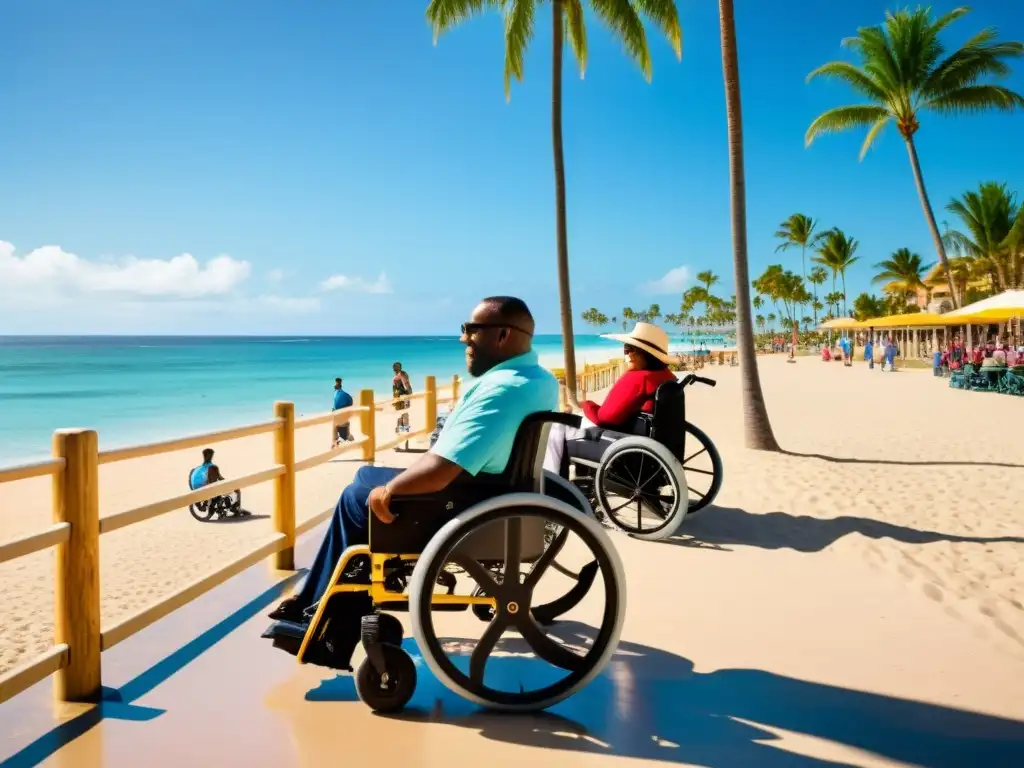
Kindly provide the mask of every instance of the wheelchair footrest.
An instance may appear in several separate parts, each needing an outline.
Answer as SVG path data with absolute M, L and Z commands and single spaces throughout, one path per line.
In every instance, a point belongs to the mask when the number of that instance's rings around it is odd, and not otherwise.
M 276 621 L 260 636 L 265 639 L 271 639 L 275 648 L 284 650 L 292 655 L 297 655 L 306 632 L 306 625 L 288 621 Z

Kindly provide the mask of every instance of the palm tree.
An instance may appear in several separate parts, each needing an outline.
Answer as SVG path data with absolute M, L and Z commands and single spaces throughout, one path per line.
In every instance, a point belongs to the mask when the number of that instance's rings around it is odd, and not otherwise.
M 889 258 L 874 265 L 876 269 L 882 270 L 873 277 L 873 283 L 884 283 L 884 290 L 888 293 L 898 293 L 904 296 L 908 304 L 911 296 L 916 295 L 918 289 L 928 289 L 923 278 L 932 265 L 923 265 L 921 256 L 910 251 L 906 248 L 901 248 L 891 254 Z
M 818 256 L 814 258 L 816 262 L 832 270 L 833 276 L 833 289 L 835 285 L 835 275 L 840 275 L 842 282 L 842 293 L 844 309 L 844 317 L 847 313 L 845 278 L 845 271 L 860 258 L 853 255 L 859 245 L 856 239 L 850 238 L 838 228 L 834 228 L 823 234 Z
M 817 289 L 819 285 L 823 285 L 827 279 L 827 272 L 820 266 L 812 268 L 807 279 L 813 286 L 813 302 L 812 306 L 815 312 L 815 324 L 817 324 L 817 312 L 822 308 L 821 304 L 818 300 Z
M 854 299 L 853 304 L 854 317 L 859 321 L 880 317 L 886 314 L 886 305 L 885 301 L 867 293 L 862 293 Z
M 571 399 L 575 399 L 576 376 L 570 289 L 567 234 L 565 180 L 562 126 L 562 80 L 564 40 L 568 37 L 582 76 L 587 64 L 587 35 L 584 17 L 584 0 L 550 0 L 552 13 L 552 136 L 555 188 L 557 265 L 566 384 Z M 535 16 L 543 0 L 431 0 L 425 14 L 433 29 L 435 42 L 441 34 L 474 15 L 490 9 L 503 11 L 505 18 L 505 63 L 504 74 L 506 98 L 510 98 L 512 79 L 523 80 L 525 51 L 533 37 Z M 668 39 L 677 57 L 681 60 L 681 32 L 675 0 L 589 0 L 593 12 L 621 39 L 628 54 L 639 66 L 645 78 L 650 81 L 652 64 L 642 17 L 646 16 Z
M 1024 208 L 1017 203 L 1016 195 L 1009 191 L 1006 185 L 994 182 L 985 182 L 980 185 L 978 190 L 964 193 L 961 199 L 953 199 L 945 208 L 960 218 L 965 231 L 949 230 L 944 237 L 944 241 L 954 253 L 971 259 L 995 274 L 998 290 L 1018 287 L 1018 249 L 1014 244 L 1017 222 L 1022 219 Z
M 731 214 L 734 272 L 737 305 L 737 344 L 741 366 L 741 388 L 745 420 L 746 444 L 748 448 L 779 451 L 779 447 L 769 420 L 759 377 L 753 331 L 749 273 L 747 255 L 747 236 L 741 99 L 733 0 L 719 0 L 720 27 L 729 153 Z
M 622 327 L 624 331 L 627 330 L 627 327 L 630 321 L 634 321 L 637 317 L 637 313 L 630 307 L 624 307 L 621 313 L 622 321 Z
M 706 270 L 696 274 L 696 280 L 703 285 L 706 292 L 710 295 L 711 287 L 719 282 L 719 277 L 710 270 Z
M 844 41 L 861 59 L 860 66 L 844 61 L 829 62 L 808 74 L 807 82 L 818 77 L 837 77 L 870 103 L 832 108 L 811 122 L 804 140 L 808 146 L 821 134 L 865 126 L 868 130 L 860 155 L 862 159 L 885 127 L 894 121 L 905 142 L 918 194 L 941 264 L 949 275 L 947 257 L 925 186 L 913 136 L 919 129 L 919 114 L 927 110 L 944 114 L 967 114 L 996 109 L 1010 111 L 1024 104 L 1024 97 L 1009 89 L 983 80 L 1005 78 L 1011 71 L 1006 60 L 1024 55 L 1024 44 L 1017 42 L 998 42 L 996 29 L 985 28 L 948 56 L 939 37 L 945 28 L 968 13 L 969 8 L 959 7 L 933 20 L 931 8 L 920 8 L 887 13 L 884 25 L 858 29 L 857 36 Z M 954 284 L 948 277 L 949 287 L 956 307 Z
M 792 215 L 780 224 L 779 229 L 774 236 L 782 241 L 776 249 L 776 253 L 797 246 L 801 247 L 802 265 L 802 277 L 807 280 L 805 253 L 808 246 L 813 247 L 816 241 L 821 235 L 814 235 L 816 224 L 815 220 L 801 213 Z

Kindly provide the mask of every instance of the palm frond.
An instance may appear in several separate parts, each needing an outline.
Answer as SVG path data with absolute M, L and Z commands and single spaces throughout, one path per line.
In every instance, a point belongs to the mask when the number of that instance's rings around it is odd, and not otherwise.
M 833 61 L 820 66 L 807 75 L 806 79 L 808 83 L 817 78 L 837 78 L 843 81 L 860 94 L 873 101 L 883 104 L 887 103 L 887 95 L 884 89 L 872 79 L 870 75 L 850 62 L 840 61 Z
M 995 109 L 1005 111 L 1011 111 L 1024 105 L 1024 97 L 1006 87 L 989 84 L 965 86 L 933 97 L 924 103 L 923 107 L 945 114 L 971 114 Z
M 503 0 L 431 0 L 425 13 L 426 19 L 432 26 L 434 45 L 438 42 L 440 35 L 468 19 L 487 10 L 500 9 L 504 6 Z
M 511 0 L 511 5 L 506 8 L 505 21 L 505 39 L 506 47 L 504 80 L 506 100 L 511 98 L 511 78 L 521 81 L 523 77 L 525 50 L 532 38 L 534 29 L 533 25 L 536 5 L 534 0 Z
M 862 161 L 877 139 L 881 132 L 893 119 L 892 115 L 888 114 L 878 119 L 869 129 L 861 148 L 859 160 Z
M 630 0 L 590 0 L 591 5 L 598 16 L 621 40 L 629 56 L 638 64 L 645 79 L 650 81 L 652 66 L 644 28 L 639 15 Z
M 582 0 L 565 0 L 566 33 L 578 64 L 581 80 L 585 75 L 588 57 L 588 43 Z
M 932 27 L 936 34 L 955 21 L 970 13 L 970 8 L 966 6 L 962 6 L 952 10 L 941 16 L 933 23 Z
M 808 129 L 805 138 L 805 145 L 809 147 L 816 137 L 822 134 L 844 131 L 855 127 L 870 126 L 889 116 L 889 111 L 884 107 L 872 105 L 852 105 L 830 109 L 814 120 Z
M 1011 70 L 1004 60 L 1024 56 L 1024 45 L 1012 41 L 993 43 L 996 33 L 994 29 L 986 29 L 979 33 L 939 64 L 930 74 L 922 86 L 921 92 L 924 97 L 934 97 L 959 88 L 977 83 L 982 77 L 989 76 L 1000 78 L 1008 76 Z
M 680 25 L 677 6 L 675 0 L 634 0 L 635 4 L 643 15 L 647 17 L 664 35 L 670 44 L 676 56 L 677 60 L 681 60 L 682 52 L 682 30 Z

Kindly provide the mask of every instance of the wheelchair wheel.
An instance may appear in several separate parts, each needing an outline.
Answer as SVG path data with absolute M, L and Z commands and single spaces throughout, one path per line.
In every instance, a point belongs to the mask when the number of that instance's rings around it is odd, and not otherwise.
M 593 519 L 561 501 L 534 493 L 512 493 L 489 499 L 457 515 L 432 538 L 418 560 L 410 586 L 409 606 L 413 632 L 426 665 L 448 689 L 481 706 L 506 711 L 537 711 L 552 706 L 584 687 L 600 673 L 616 650 L 625 614 L 625 579 L 619 557 L 605 530 Z M 522 570 L 526 532 L 546 522 L 554 522 L 562 529 L 561 538 L 574 533 L 593 559 L 591 576 L 584 589 L 589 589 L 598 573 L 603 583 L 604 603 L 599 625 L 590 643 L 558 642 L 550 637 L 533 614 L 548 606 L 535 605 L 535 592 L 548 593 L 545 575 L 558 577 L 551 565 L 559 550 L 544 546 L 524 577 Z M 433 589 L 437 574 L 450 559 L 459 563 L 482 591 L 497 598 L 496 610 L 466 664 L 457 666 L 447 653 L 463 644 L 439 636 L 432 607 Z M 468 558 L 460 546 L 469 537 L 496 522 L 503 522 L 505 533 L 501 584 L 483 563 Z M 521 678 L 524 660 L 532 673 Z M 518 633 L 520 638 L 503 638 L 506 631 Z M 525 684 L 536 681 L 540 685 L 529 690 Z M 537 658 L 526 661 L 527 654 Z
M 694 425 L 688 422 L 686 426 L 688 448 L 682 465 L 685 472 L 685 478 L 689 493 L 688 514 L 693 514 L 712 503 L 721 489 L 723 478 L 723 462 L 716 447 L 707 434 Z M 694 441 L 699 447 L 693 445 Z
M 192 516 L 197 520 L 202 522 L 206 522 L 210 521 L 216 512 L 213 502 L 213 499 L 189 505 L 189 510 Z
M 688 511 L 684 468 L 667 447 L 646 437 L 632 436 L 616 440 L 606 451 L 597 470 L 594 482 L 594 491 L 602 511 L 614 525 L 635 538 L 646 540 L 661 540 L 676 533 Z
M 545 469 L 543 491 L 545 495 L 564 502 L 588 516 L 596 519 L 593 508 L 590 502 L 578 487 L 558 474 Z M 545 545 L 557 547 L 556 556 L 566 542 L 564 536 L 559 542 L 559 536 L 562 528 L 555 523 L 549 522 L 547 526 Z M 550 566 L 560 573 L 574 579 L 579 579 L 579 574 L 562 565 L 555 559 Z
M 355 685 L 358 697 L 374 711 L 382 713 L 393 713 L 401 711 L 412 697 L 416 688 L 417 676 L 416 666 L 409 654 L 400 647 L 383 643 L 379 647 L 385 666 L 385 672 L 381 674 L 368 657 L 362 661 L 355 675 Z

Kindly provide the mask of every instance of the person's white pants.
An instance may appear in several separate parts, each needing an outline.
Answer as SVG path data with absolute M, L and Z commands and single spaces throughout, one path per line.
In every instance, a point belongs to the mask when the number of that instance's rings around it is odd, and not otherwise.
M 585 430 L 595 425 L 584 417 L 580 428 L 576 428 L 567 426 L 563 424 L 551 424 L 544 459 L 543 468 L 559 475 L 566 448 L 566 441 L 584 438 Z

